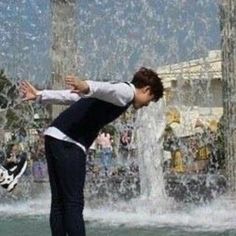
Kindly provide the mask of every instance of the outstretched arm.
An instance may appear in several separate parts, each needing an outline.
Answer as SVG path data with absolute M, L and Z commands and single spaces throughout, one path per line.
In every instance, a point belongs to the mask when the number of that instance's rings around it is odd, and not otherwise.
M 131 84 L 130 85 L 123 82 L 115 83 L 108 82 L 92 81 L 88 80 L 84 81 L 77 78 L 73 76 L 67 76 L 65 81 L 67 85 L 71 87 L 72 89 L 71 93 L 76 93 L 80 95 L 82 97 L 92 97 L 120 106 L 124 106 L 126 105 L 133 100 L 134 96 L 135 90 L 134 86 Z
M 43 103 L 58 104 L 71 104 L 75 102 L 80 99 L 79 95 L 75 93 L 71 93 L 71 90 L 37 90 L 33 85 L 26 81 L 22 81 L 20 84 L 20 93 L 23 99 L 23 101 L 33 101 L 38 100 Z

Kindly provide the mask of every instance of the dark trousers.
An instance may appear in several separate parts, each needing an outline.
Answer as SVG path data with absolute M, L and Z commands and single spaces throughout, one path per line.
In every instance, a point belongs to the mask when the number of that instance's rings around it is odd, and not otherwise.
M 83 217 L 84 200 L 83 191 L 85 179 L 86 167 L 86 156 L 82 149 L 72 143 L 67 142 L 55 139 L 49 136 L 45 136 L 45 147 L 51 190 L 51 201 L 50 224 L 52 236 L 85 236 L 85 229 Z

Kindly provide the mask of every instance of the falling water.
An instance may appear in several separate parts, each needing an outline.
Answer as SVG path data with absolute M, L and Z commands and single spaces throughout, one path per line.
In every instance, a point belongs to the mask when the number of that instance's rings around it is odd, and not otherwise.
M 164 184 L 162 163 L 163 159 L 163 140 L 165 125 L 166 125 L 165 118 L 165 110 L 164 101 L 160 100 L 157 104 L 152 104 L 148 107 L 140 111 L 137 118 L 136 130 L 137 128 L 137 153 L 139 160 L 140 179 L 141 185 L 141 196 L 146 197 L 154 198 L 158 199 L 158 201 L 164 197 Z
M 82 0 L 76 5 L 78 52 L 78 59 L 79 63 L 78 74 L 84 74 L 90 79 L 124 81 L 132 79 L 133 72 L 143 65 L 157 70 L 161 66 L 208 56 L 208 51 L 218 49 L 220 44 L 220 36 L 218 12 L 218 1 L 212 0 L 175 0 L 171 1 L 157 0 L 126 1 L 106 0 L 98 0 L 90 1 Z M 226 232 L 232 228 L 232 236 L 235 235 L 236 221 L 236 208 L 234 200 L 222 197 L 206 205 L 198 206 L 172 202 L 165 194 L 162 167 L 163 154 L 162 145 L 162 136 L 165 125 L 165 120 L 163 115 L 164 103 L 160 102 L 140 111 L 135 126 L 137 130 L 138 152 L 138 158 L 140 162 L 141 196 L 130 201 L 107 201 L 105 205 L 96 208 L 86 205 L 85 214 L 85 219 L 94 222 L 102 222 L 109 225 L 128 225 L 128 227 L 138 227 L 153 226 L 155 230 L 153 236 L 163 226 L 165 236 L 173 229 L 176 236 L 179 228 L 191 233 L 204 231 L 213 236 L 217 232 Z M 6 76 L 15 82 L 22 79 L 26 79 L 45 87 L 50 80 L 51 40 L 51 15 L 50 2 L 46 0 L 23 0 L 21 1 L 0 1 L 0 20 L 2 24 L 0 31 L 1 50 L 0 55 L 0 69 L 4 69 Z M 0 203 L 0 212 L 2 217 L 11 215 L 15 222 L 16 216 L 41 215 L 49 214 L 49 195 L 47 191 L 32 200 L 28 195 L 23 201 L 18 201 L 8 194 L 11 203 Z M 33 106 L 30 112 L 26 114 L 16 110 L 17 115 L 25 119 L 25 128 L 33 124 Z M 1 107 L 1 115 L 5 118 L 3 123 L 6 124 L 6 112 L 13 104 L 9 102 L 6 109 Z M 7 91 L 1 91 L 2 98 L 7 96 Z M 151 228 L 147 227 L 145 232 L 150 236 Z M 201 99 L 210 99 L 203 92 Z M 195 88 L 201 90 L 198 83 Z M 192 97 L 187 97 L 188 101 L 190 103 Z M 181 78 L 181 72 L 177 79 Z

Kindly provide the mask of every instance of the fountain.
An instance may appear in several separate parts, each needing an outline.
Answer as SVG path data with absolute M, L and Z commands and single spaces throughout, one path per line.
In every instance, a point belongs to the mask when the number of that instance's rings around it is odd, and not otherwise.
M 162 166 L 163 156 L 163 139 L 165 126 L 165 122 L 164 101 L 162 100 L 156 105 L 153 104 L 139 112 L 136 128 L 137 132 L 137 143 L 138 148 L 137 152 L 139 160 L 139 171 L 141 183 L 141 197 L 148 197 L 152 198 L 156 197 L 160 198 L 160 197 L 164 196 L 164 183 Z
M 236 235 L 236 206 L 233 194 L 229 195 L 215 196 L 210 202 L 198 201 L 197 205 L 190 202 L 176 201 L 175 196 L 168 193 L 166 173 L 166 169 L 171 170 L 170 157 L 164 159 L 163 140 L 165 136 L 165 111 L 171 106 L 181 109 L 184 129 L 189 131 L 197 113 L 201 117 L 220 118 L 214 114 L 222 104 L 221 96 L 214 96 L 220 82 L 217 70 L 212 72 L 212 66 L 208 60 L 208 52 L 212 51 L 211 56 L 218 54 L 214 51 L 220 48 L 220 31 L 218 13 L 218 2 L 213 0 L 185 0 L 171 1 L 155 0 L 129 1 L 125 2 L 104 0 L 88 1 L 60 0 L 44 1 L 24 0 L 20 2 L 0 2 L 0 19 L 4 24 L 0 31 L 1 38 L 0 68 L 4 70 L 1 74 L 11 80 L 16 89 L 18 79 L 26 79 L 42 87 L 50 87 L 51 43 L 52 38 L 51 27 L 51 14 L 54 3 L 75 4 L 70 16 L 76 16 L 76 29 L 69 34 L 72 38 L 77 36 L 78 49 L 69 53 L 74 63 L 66 61 L 63 65 L 66 74 L 69 68 L 77 74 L 83 74 L 90 79 L 124 81 L 132 77 L 132 73 L 141 66 L 151 67 L 158 70 L 172 92 L 166 94 L 165 101 L 161 101 L 135 114 L 135 141 L 137 148 L 135 157 L 140 167 L 133 172 L 129 167 L 120 168 L 119 177 L 89 176 L 85 195 L 87 200 L 84 214 L 87 222 L 88 235 L 190 235 Z M 1 189 L 0 211 L 1 215 L 0 234 L 15 236 L 22 230 L 22 235 L 50 235 L 47 220 L 49 201 L 48 183 L 27 182 L 24 178 L 19 184 L 18 193 L 7 194 Z M 42 107 L 30 104 L 23 112 L 19 106 L 14 110 L 28 131 L 25 143 L 29 148 L 37 137 L 35 130 L 42 128 L 42 124 L 48 121 L 47 110 L 42 111 Z M 1 90 L 1 140 L 8 142 L 13 131 L 18 135 L 19 128 L 16 123 L 6 132 L 5 128 L 9 119 L 6 113 L 13 104 L 8 96 L 9 89 Z M 186 187 L 183 171 L 180 167 L 180 183 Z M 209 174 L 205 185 L 215 185 Z M 181 142 L 188 142 L 184 137 L 193 135 L 182 132 Z M 200 191 L 192 191 L 194 199 L 199 199 Z M 53 58 L 61 61 L 63 56 L 58 56 L 54 50 Z M 79 66 L 76 73 L 73 66 L 78 62 Z M 17 97 L 15 106 L 21 102 Z M 184 192 L 185 188 L 176 190 Z M 78 55 L 72 56 L 78 50 Z M 184 143 L 180 148 L 185 149 Z M 38 116 L 33 117 L 37 111 Z M 193 175 L 198 177 L 198 172 Z M 168 65 L 167 71 L 164 65 Z M 95 178 L 97 182 L 92 182 Z

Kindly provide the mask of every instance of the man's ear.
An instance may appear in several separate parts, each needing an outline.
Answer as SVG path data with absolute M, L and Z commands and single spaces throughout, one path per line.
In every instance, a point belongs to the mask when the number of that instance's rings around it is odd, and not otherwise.
M 143 86 L 142 90 L 144 93 L 152 91 L 151 90 L 149 85 L 148 85 L 144 87 Z

